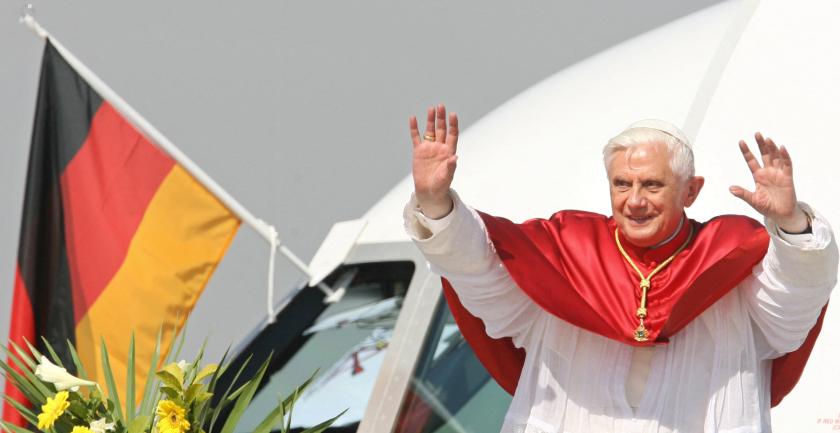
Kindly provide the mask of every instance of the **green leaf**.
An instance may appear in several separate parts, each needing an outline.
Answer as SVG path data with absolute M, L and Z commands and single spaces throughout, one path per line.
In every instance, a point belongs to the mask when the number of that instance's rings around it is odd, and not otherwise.
M 328 428 L 341 416 L 346 413 L 348 409 L 346 409 L 336 416 L 313 427 L 307 429 L 300 433 L 320 433 Z
M 126 423 L 130 426 L 135 414 L 135 404 L 136 400 L 135 389 L 135 336 L 133 330 L 130 338 L 127 362 L 126 381 Z
M 238 388 L 226 398 L 226 400 L 231 402 L 238 398 L 238 397 L 246 388 L 250 383 L 250 381 L 246 381 L 243 385 Z
M 151 361 L 147 374 L 140 411 L 143 414 L 148 413 L 154 408 L 149 408 L 153 404 L 154 394 L 155 374 L 158 368 L 160 353 L 162 334 L 162 328 L 159 329 L 157 336 L 156 343 Z
M 83 365 L 73 344 L 67 339 L 67 344 L 73 361 L 75 365 L 80 378 L 88 380 L 88 376 L 86 371 Z
M 151 417 L 148 415 L 137 415 L 129 424 L 126 433 L 143 433 L 146 427 L 151 421 Z
M 227 406 L 227 397 L 230 393 L 232 388 L 237 382 L 241 374 L 247 366 L 252 358 L 252 355 L 249 355 L 240 367 L 227 389 L 220 399 L 218 401 L 218 405 L 214 408 L 209 430 L 207 431 L 210 433 L 214 433 L 214 426 L 217 419 L 222 410 Z
M 172 388 L 168 386 L 163 386 L 160 388 L 160 392 L 161 392 L 167 396 L 170 400 L 177 400 L 181 398 L 180 391 Z
M 7 395 L 4 395 L 3 398 L 8 404 L 15 408 L 18 413 L 31 424 L 37 425 L 37 418 L 35 414 L 28 408 L 13 398 Z
M 288 432 L 290 429 L 292 418 L 292 414 L 294 407 L 295 403 L 299 396 L 299 388 L 296 388 L 291 397 L 291 402 L 289 407 L 287 411 L 288 414 L 284 431 Z
M 40 379 L 35 375 L 33 371 L 29 371 L 28 369 L 21 369 L 23 375 L 44 397 L 51 396 L 55 394 L 55 387 L 50 383 L 45 382 Z
M 171 372 L 164 369 L 165 370 L 160 370 L 155 374 L 161 381 L 164 385 L 179 391 L 179 392 L 183 391 L 183 387 L 182 382 L 175 376 Z
M 69 412 L 78 418 L 85 419 L 85 415 L 87 414 L 87 408 L 83 401 L 77 400 L 71 400 L 68 408 Z
M 24 338 L 24 341 L 33 357 L 37 360 L 41 360 L 40 359 L 42 355 L 28 340 Z
M 195 417 L 197 425 L 206 426 L 210 424 L 207 421 L 211 413 L 211 399 L 214 395 L 213 390 L 214 389 L 221 369 L 218 369 L 210 376 L 210 380 L 205 392 L 196 397 Z M 224 365 L 228 352 L 226 351 L 223 355 L 220 364 Z M 209 395 L 209 398 L 204 398 L 204 394 Z M 202 433 L 206 433 L 203 429 Z
M 213 376 L 213 379 L 211 379 L 211 384 L 210 391 L 213 392 L 215 384 L 215 379 L 216 379 L 225 373 L 230 366 L 232 362 L 226 362 L 228 356 L 230 352 L 230 347 L 228 346 L 219 363 L 220 368 L 217 371 Z
M 89 400 L 97 400 L 101 401 L 103 399 L 103 395 L 101 390 L 98 386 L 91 389 L 88 395 Z
M 286 412 L 290 412 L 294 404 L 299 397 L 308 387 L 312 383 L 319 371 L 317 368 L 310 377 L 303 383 L 295 388 L 294 392 L 282 402 L 283 407 Z
M 63 415 L 57 419 L 52 429 L 55 433 L 70 433 L 74 426 L 69 417 Z
M 177 363 L 170 363 L 165 365 L 161 371 L 167 372 L 177 379 L 179 384 L 179 388 L 183 388 L 183 385 L 185 380 L 184 371 L 179 367 Z
M 179 336 L 177 326 L 173 325 L 170 329 L 173 337 L 178 336 L 176 351 L 172 351 L 165 348 L 161 342 L 157 343 L 164 361 L 163 364 L 171 363 L 172 360 L 178 358 L 180 354 L 184 344 L 186 336 L 186 329 L 183 329 Z M 152 398 L 150 401 L 151 405 L 150 410 L 154 412 L 161 398 L 152 392 Z M 176 318 L 175 322 L 180 324 L 180 311 Z M 177 388 L 182 390 L 182 385 Z M 158 340 L 162 342 L 162 338 Z
M 24 362 L 31 370 L 35 369 L 37 363 L 18 345 L 14 341 L 10 341 L 10 345 L 14 348 L 16 356 Z
M 108 399 L 113 403 L 114 407 L 113 413 L 115 421 L 125 424 L 124 420 L 118 391 L 110 364 L 110 360 L 104 337 L 100 338 L 101 344 L 101 357 L 102 367 L 105 378 L 109 396 Z
M 24 369 L 24 375 L 14 369 L 5 362 L 0 360 L 0 367 L 5 371 L 7 380 L 10 380 L 24 395 L 29 402 L 38 405 L 43 404 L 46 400 L 46 396 L 52 396 L 53 392 L 47 390 L 43 383 L 32 374 Z
M 53 362 L 60 367 L 67 368 L 63 364 L 60 358 L 55 351 L 52 346 L 46 338 L 42 336 L 41 339 L 48 351 Z
M 285 413 L 283 404 L 280 404 L 268 414 L 252 432 L 253 433 L 269 433 L 273 430 L 275 426 L 282 422 Z
M 19 427 L 13 424 L 4 421 L 0 421 L 0 425 L 8 432 L 13 433 L 36 433 L 32 431 L 25 428 Z
M 258 372 L 249 382 L 246 389 L 242 391 L 221 430 L 221 433 L 233 433 L 234 430 L 245 410 L 250 403 L 267 369 L 271 359 L 271 355 L 269 355 L 260 368 Z
M 207 342 L 207 338 L 206 337 L 199 349 L 198 354 L 192 363 L 188 366 L 188 373 L 185 378 L 185 386 L 187 387 L 193 384 L 196 380 L 198 370 L 198 367 L 202 364 Z
M 175 351 L 170 351 L 167 357 L 167 362 L 171 362 L 179 358 L 185 341 L 186 335 L 186 326 L 182 330 L 179 336 L 177 331 L 178 331 L 174 325 L 172 329 L 173 336 L 178 335 L 178 337 L 178 339 Z M 176 323 L 178 320 L 176 317 Z
M 226 360 L 229 353 L 229 348 L 228 346 L 219 363 L 222 366 L 214 372 L 208 385 L 208 392 L 212 396 L 214 392 L 218 378 L 222 372 L 227 367 Z M 202 406 L 198 413 L 197 420 L 199 424 L 203 426 L 206 425 L 206 421 L 211 412 L 210 404 L 209 403 Z
M 185 394 L 184 400 L 187 405 L 189 405 L 194 401 L 196 397 L 203 389 L 206 386 L 200 383 L 199 383 L 195 383 L 190 385 Z
M 36 366 L 36 364 L 30 367 L 28 363 L 15 355 L 12 350 L 0 345 L 0 349 L 6 354 L 6 361 L 0 360 L 8 365 L 18 369 L 22 371 L 26 371 L 33 372 Z
M 207 377 L 213 375 L 218 369 L 218 364 L 209 364 L 202 368 L 202 369 L 196 376 L 194 380 L 196 382 L 201 381 Z
M 199 403 L 203 403 L 207 401 L 214 396 L 212 395 L 214 394 L 207 392 L 201 392 L 197 394 L 195 398 L 195 402 Z

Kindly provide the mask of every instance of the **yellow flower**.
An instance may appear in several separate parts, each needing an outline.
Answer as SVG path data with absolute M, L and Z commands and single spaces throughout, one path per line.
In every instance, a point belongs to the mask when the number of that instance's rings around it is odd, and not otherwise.
M 92 432 L 88 427 L 80 426 L 74 426 L 71 432 L 72 433 L 92 433 Z
M 42 413 L 37 416 L 38 420 L 38 429 L 45 430 L 51 428 L 55 422 L 65 411 L 70 406 L 68 401 L 69 395 L 67 391 L 60 391 L 52 398 L 47 397 L 47 402 L 41 406 Z
M 161 400 L 158 405 L 156 412 L 159 418 L 157 423 L 157 427 L 160 433 L 185 433 L 190 427 L 189 421 L 185 419 L 185 409 L 181 407 L 172 401 L 168 400 Z

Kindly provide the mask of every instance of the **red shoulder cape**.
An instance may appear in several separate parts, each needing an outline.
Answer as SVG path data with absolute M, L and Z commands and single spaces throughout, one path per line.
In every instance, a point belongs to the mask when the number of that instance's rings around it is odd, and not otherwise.
M 650 332 L 650 341 L 641 344 L 633 339 L 632 333 L 639 323 L 635 314 L 640 296 L 639 277 L 617 250 L 614 238 L 615 222 L 602 215 L 579 211 L 560 211 L 548 219 L 536 219 L 520 224 L 479 212 L 498 255 L 517 285 L 535 302 L 548 312 L 574 325 L 626 344 L 635 345 L 662 344 L 743 280 L 764 256 L 769 245 L 769 237 L 764 227 L 754 220 L 741 216 L 720 216 L 703 224 L 690 219 L 675 237 L 664 246 L 651 250 L 635 248 L 627 241 L 621 242 L 625 249 L 645 274 L 675 251 L 689 235 L 689 227 L 694 226 L 694 238 L 675 260 L 652 278 L 648 296 L 648 316 L 644 323 Z M 524 361 L 524 351 L 515 347 L 510 338 L 494 339 L 486 335 L 483 323 L 464 308 L 448 281 L 443 279 L 444 293 L 458 326 L 482 363 L 496 381 L 510 394 L 514 394 Z M 773 361 L 771 385 L 771 403 L 774 407 L 789 393 L 800 377 L 820 330 L 825 308 L 801 348 Z

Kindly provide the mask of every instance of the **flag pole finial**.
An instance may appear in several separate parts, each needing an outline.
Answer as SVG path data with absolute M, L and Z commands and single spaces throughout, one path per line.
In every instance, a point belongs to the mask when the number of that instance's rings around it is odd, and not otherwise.
M 18 22 L 22 24 L 26 22 L 28 17 L 34 18 L 35 14 L 35 6 L 31 3 L 26 3 L 21 7 L 19 18 Z
M 36 21 L 35 16 L 35 6 L 31 3 L 26 3 L 21 9 L 21 13 L 19 17 L 19 23 L 23 24 L 30 28 L 39 37 L 43 39 L 47 39 L 49 37 L 49 33 Z

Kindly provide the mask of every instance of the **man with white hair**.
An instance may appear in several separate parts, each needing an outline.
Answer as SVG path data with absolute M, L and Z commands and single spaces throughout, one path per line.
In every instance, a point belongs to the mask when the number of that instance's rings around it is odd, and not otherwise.
M 457 162 L 458 118 L 441 105 L 428 110 L 425 134 L 421 138 L 415 117 L 410 118 L 415 191 L 404 213 L 406 229 L 434 268 L 444 279 L 445 294 L 459 326 L 485 367 L 503 388 L 515 394 L 501 431 L 521 433 L 652 432 L 770 432 L 770 411 L 795 385 L 816 339 L 830 292 L 837 279 L 838 250 L 828 223 L 810 207 L 796 200 L 790 155 L 786 149 L 756 133 L 761 163 L 742 140 L 739 147 L 756 183 L 754 191 L 734 186 L 729 191 L 765 216 L 765 225 L 743 216 L 722 216 L 700 224 L 684 214 L 703 188 L 704 178 L 695 175 L 690 142 L 679 129 L 663 121 L 649 120 L 636 123 L 609 141 L 603 150 L 612 206 L 612 217 L 581 211 L 560 211 L 548 219 L 536 219 L 517 224 L 470 209 L 450 188 Z

